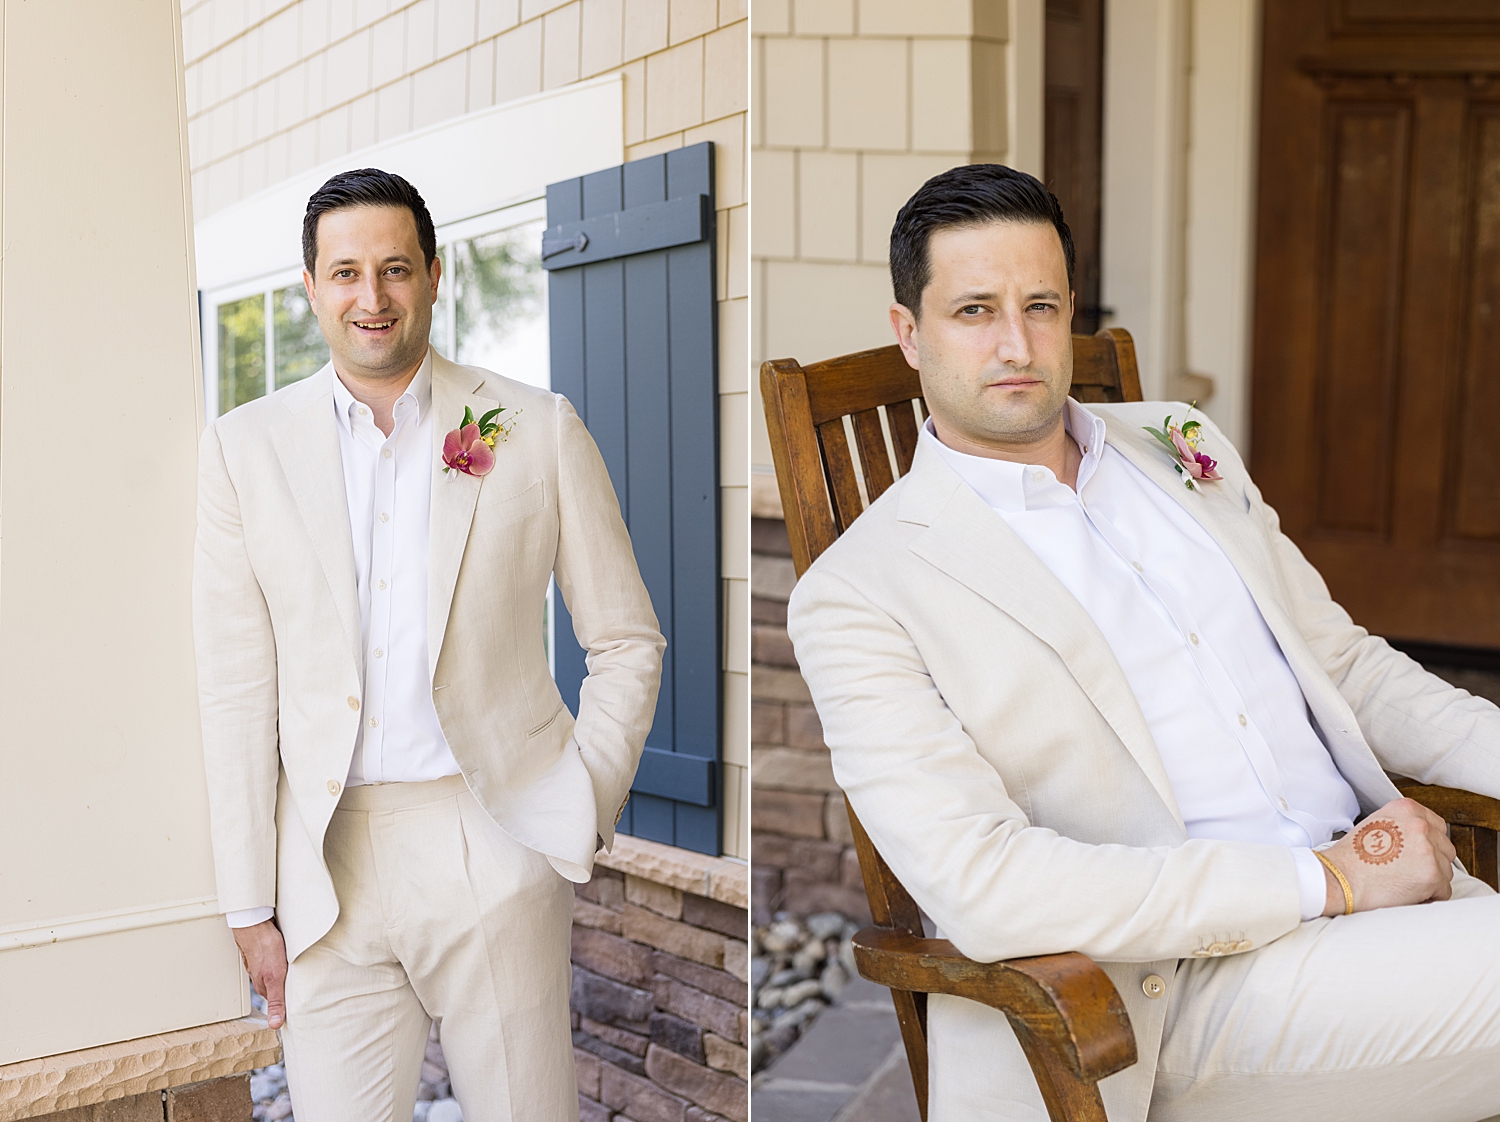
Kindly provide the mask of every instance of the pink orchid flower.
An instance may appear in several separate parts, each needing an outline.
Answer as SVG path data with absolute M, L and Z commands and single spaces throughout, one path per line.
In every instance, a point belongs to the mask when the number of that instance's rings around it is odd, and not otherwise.
M 476 422 L 448 432 L 443 449 L 444 472 L 450 469 L 481 478 L 493 469 L 495 462 L 495 452 L 482 437 L 480 427 Z
M 1204 453 L 1195 451 L 1177 427 L 1172 426 L 1167 430 L 1183 468 L 1193 479 L 1218 480 L 1222 478 L 1216 471 L 1217 462 Z

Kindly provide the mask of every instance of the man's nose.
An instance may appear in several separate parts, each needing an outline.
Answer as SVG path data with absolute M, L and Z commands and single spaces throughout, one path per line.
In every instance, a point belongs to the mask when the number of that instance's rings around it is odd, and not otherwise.
M 996 356 L 1003 363 L 1022 368 L 1028 367 L 1032 361 L 1032 351 L 1027 326 L 1024 315 L 1017 311 L 1004 313 L 997 322 Z
M 358 308 L 362 311 L 372 313 L 382 312 L 385 308 L 386 302 L 382 278 L 377 274 L 364 278 L 359 287 L 357 295 Z

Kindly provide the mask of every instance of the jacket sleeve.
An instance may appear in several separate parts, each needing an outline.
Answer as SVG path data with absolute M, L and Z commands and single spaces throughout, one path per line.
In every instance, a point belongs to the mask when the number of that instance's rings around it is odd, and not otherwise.
M 1383 768 L 1428 783 L 1464 789 L 1500 798 L 1500 710 L 1489 701 L 1455 688 L 1359 625 L 1331 596 L 1322 576 L 1280 528 L 1278 513 L 1266 503 L 1236 455 L 1237 471 L 1243 478 L 1250 510 L 1268 540 L 1295 624 L 1351 709 L 1361 731 Z M 1221 448 L 1231 447 L 1219 436 Z
M 615 824 L 632 783 L 655 712 L 665 642 L 639 571 L 610 477 L 594 441 L 567 400 L 559 396 L 557 414 L 559 541 L 554 576 L 571 616 L 576 639 L 586 652 L 587 676 L 582 684 L 573 736 L 592 780 L 596 795 L 597 831 L 607 847 L 613 844 Z
M 193 615 L 201 719 L 219 907 L 226 912 L 273 906 L 276 898 L 276 806 L 279 765 L 276 649 L 269 611 L 248 556 L 237 494 L 228 470 L 217 430 L 210 424 L 201 439 L 198 481 L 198 514 L 193 581 Z
M 1194 839 L 1172 848 L 1085 843 L 1032 824 L 942 696 L 917 645 L 893 614 L 820 563 L 802 577 L 789 603 L 789 632 L 822 723 L 837 779 L 879 852 L 937 926 L 965 954 L 980 961 L 1076 950 L 1105 961 L 1137 962 L 1250 950 L 1285 934 L 1301 923 L 1298 881 L 1291 851 L 1283 847 Z M 1080 766 L 1079 782 L 1095 779 Z

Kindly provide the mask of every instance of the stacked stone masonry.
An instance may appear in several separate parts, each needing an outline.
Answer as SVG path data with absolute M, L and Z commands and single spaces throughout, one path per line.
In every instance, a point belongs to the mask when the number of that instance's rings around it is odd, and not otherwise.
M 834 779 L 830 759 L 807 687 L 800 675 L 786 628 L 786 607 L 796 579 L 784 522 L 777 519 L 756 517 L 752 522 L 752 752 L 754 779 L 752 806 L 753 868 L 752 907 L 756 926 L 768 925 L 774 912 L 784 910 L 799 916 L 835 911 L 868 922 L 869 914 L 842 795 Z
M 746 908 L 616 869 L 599 867 L 590 883 L 577 886 L 572 939 L 573 982 L 571 1005 L 582 1122 L 746 1122 L 748 1115 L 748 919 Z

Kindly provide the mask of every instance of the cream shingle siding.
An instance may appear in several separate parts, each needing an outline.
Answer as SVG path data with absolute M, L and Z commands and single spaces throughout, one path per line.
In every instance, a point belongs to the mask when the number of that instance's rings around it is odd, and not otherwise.
M 749 227 L 745 175 L 749 35 L 746 0 L 355 0 L 185 0 L 183 25 L 193 196 L 198 220 L 282 180 L 363 147 L 462 114 L 609 72 L 624 74 L 626 158 L 633 159 L 706 140 L 716 141 L 719 250 L 722 546 L 727 639 L 724 654 L 725 854 L 748 859 L 748 475 Z
M 753 138 L 756 207 L 752 283 L 758 307 L 751 348 L 755 360 L 790 356 L 807 361 L 892 342 L 886 311 L 891 299 L 886 263 L 889 229 L 900 206 L 925 179 L 957 164 L 1007 158 L 1006 44 L 1010 17 L 1004 0 L 756 0 L 753 56 L 756 134 Z M 753 403 L 752 458 L 757 465 L 771 464 L 757 393 Z

